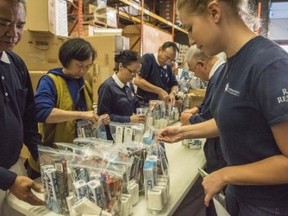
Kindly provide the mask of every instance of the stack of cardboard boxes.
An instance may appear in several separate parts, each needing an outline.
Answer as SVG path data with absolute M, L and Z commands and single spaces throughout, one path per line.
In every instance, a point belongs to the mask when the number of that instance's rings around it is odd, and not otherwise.
M 67 0 L 28 0 L 27 3 L 27 9 L 28 13 L 27 13 L 25 29 L 29 29 L 30 31 L 45 32 L 49 32 L 55 35 L 64 36 L 68 36 L 68 25 L 67 4 Z
M 31 76 L 33 87 L 35 89 L 41 76 L 42 76 L 49 70 L 57 67 L 61 67 L 61 63 L 58 59 L 58 51 L 62 44 L 70 38 L 63 32 L 67 32 L 67 15 L 62 18 L 63 11 L 59 12 L 59 8 L 63 9 L 64 1 L 67 5 L 67 1 L 61 0 L 29 0 L 27 3 L 27 9 L 29 12 L 27 15 L 27 23 L 21 40 L 14 50 L 17 53 L 22 57 L 27 66 Z M 94 102 L 97 102 L 97 93 L 99 85 L 110 76 L 113 74 L 114 62 L 114 54 L 125 49 L 130 49 L 129 39 L 118 34 L 101 34 L 101 36 L 96 35 L 92 37 L 87 36 L 83 37 L 93 45 L 97 52 L 97 56 L 96 60 L 88 73 L 87 78 L 93 89 L 93 98 Z M 66 21 L 59 21 L 58 18 L 62 19 L 66 18 Z M 62 31 L 58 31 L 61 25 Z M 67 11 L 66 5 L 64 10 Z M 60 12 L 60 18 L 58 15 Z M 59 26 L 56 29 L 55 26 Z
M 39 78 L 49 70 L 57 67 L 61 67 L 61 63 L 58 59 L 58 51 L 60 47 L 65 41 L 69 39 L 68 37 L 57 36 L 50 33 L 34 32 L 27 30 L 23 33 L 21 42 L 15 47 L 14 51 L 22 57 L 27 66 L 31 76 L 34 88 L 36 88 Z M 114 54 L 124 49 L 129 49 L 129 41 L 124 36 L 103 36 L 83 37 L 94 46 L 97 52 L 97 57 L 93 65 L 88 72 L 87 76 L 93 89 L 93 99 L 96 103 L 98 98 L 97 93 L 99 85 L 110 76 L 113 74 L 114 62 Z

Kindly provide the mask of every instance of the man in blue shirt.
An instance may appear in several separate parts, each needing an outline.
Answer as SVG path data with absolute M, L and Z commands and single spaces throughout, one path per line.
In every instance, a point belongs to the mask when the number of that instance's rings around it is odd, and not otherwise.
M 169 101 L 174 104 L 176 94 L 178 90 L 178 83 L 174 74 L 171 67 L 172 63 L 175 61 L 176 55 L 179 50 L 176 44 L 173 42 L 167 41 L 159 48 L 158 52 L 153 54 L 151 53 L 144 54 L 142 57 L 142 67 L 140 72 L 135 78 L 134 82 L 137 87 L 137 95 L 140 100 L 144 104 L 149 103 L 149 100 L 159 100 Z
M 190 70 L 194 72 L 195 76 L 199 78 L 204 81 L 208 81 L 208 83 L 204 99 L 200 105 L 184 111 L 181 113 L 180 122 L 184 125 L 194 124 L 208 120 L 213 118 L 210 109 L 210 105 L 216 86 L 216 82 L 225 64 L 222 53 L 216 56 L 208 57 L 200 50 L 194 45 L 189 48 L 186 54 L 186 61 Z M 202 178 L 200 177 L 193 186 L 192 188 L 181 204 L 179 210 L 176 212 L 184 214 L 189 211 L 189 215 L 199 215 L 200 209 L 203 209 L 200 211 L 206 211 L 206 216 L 217 216 L 212 202 L 210 203 L 209 207 L 205 209 L 205 206 L 203 201 L 204 197 L 204 193 L 202 185 Z M 226 166 L 226 162 L 223 157 L 220 145 L 220 141 L 219 136 L 215 138 L 210 138 L 206 139 L 204 146 L 204 152 L 206 160 L 206 165 L 205 169 L 208 173 L 212 173 L 214 171 Z M 187 206 L 187 208 L 183 207 Z
M 225 63 L 224 59 L 222 57 L 222 53 L 217 56 L 208 57 L 200 50 L 194 44 L 188 51 L 186 56 L 186 60 L 190 70 L 196 74 L 194 75 L 204 81 L 209 81 L 206 90 L 205 96 L 202 103 L 200 105 L 184 111 L 181 114 L 180 121 L 183 125 L 194 124 L 202 122 L 211 119 L 212 115 L 210 109 L 210 105 L 214 92 L 216 88 L 216 82 L 222 70 Z M 216 138 L 210 138 L 206 140 L 204 147 L 205 156 L 207 161 L 206 168 L 206 172 L 210 173 L 226 165 L 226 163 L 223 158 L 222 153 L 220 147 L 220 141 L 218 137 Z

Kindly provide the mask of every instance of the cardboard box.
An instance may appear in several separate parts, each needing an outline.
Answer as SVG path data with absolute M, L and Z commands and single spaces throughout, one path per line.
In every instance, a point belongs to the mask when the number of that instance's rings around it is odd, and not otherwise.
M 203 102 L 204 96 L 205 98 L 206 89 L 193 89 L 192 91 L 191 89 L 187 95 L 189 96 L 189 107 L 192 108 L 199 105 Z
M 83 25 L 83 37 L 92 36 L 122 36 L 122 29 L 108 28 L 100 28 L 96 26 L 88 24 L 89 25 Z M 73 28 L 75 29 L 71 32 L 70 37 L 78 37 L 78 28 Z
M 99 27 L 89 25 L 88 28 L 88 32 L 89 32 L 88 36 L 122 36 L 122 33 L 123 29 L 107 28 L 97 28 Z
M 32 84 L 32 85 L 34 92 L 35 92 L 38 85 L 38 83 L 41 77 L 45 75 L 48 72 L 46 71 L 29 71 L 30 76 Z
M 88 81 L 88 82 L 92 88 L 93 94 L 93 103 L 97 103 L 98 99 L 98 89 L 102 82 L 100 71 L 100 69 L 99 65 L 94 63 L 87 73 L 84 78 Z
M 68 25 L 67 4 L 67 0 L 28 0 L 27 3 L 27 9 L 28 13 L 27 13 L 25 29 L 32 31 L 45 32 L 49 32 L 61 36 L 68 36 Z
M 203 102 L 204 97 L 202 96 L 196 96 L 192 93 L 193 94 L 189 93 L 187 94 L 189 98 L 189 107 L 192 108 L 199 105 Z
M 53 35 L 49 33 L 42 33 L 36 32 L 24 31 L 22 38 L 18 45 L 13 50 L 22 57 L 30 71 L 39 71 L 48 70 L 56 67 L 60 67 L 62 65 L 58 59 L 58 53 L 59 49 L 64 42 L 70 38 L 66 37 L 62 37 Z M 113 72 L 114 64 L 114 59 L 115 53 L 119 52 L 122 50 L 130 48 L 129 43 L 129 38 L 121 36 L 111 36 L 102 36 L 84 37 L 84 39 L 88 41 L 93 45 L 97 52 L 97 57 L 95 62 L 99 64 L 100 68 L 104 67 L 108 67 L 109 71 Z
M 143 44 L 143 54 L 148 53 L 152 53 L 157 52 L 159 48 L 164 42 L 168 41 L 172 41 L 172 35 L 164 31 L 149 25 L 145 24 L 143 26 L 143 39 L 144 37 Z M 127 36 L 130 40 L 131 48 L 132 49 L 140 53 L 140 34 L 141 30 L 140 25 L 128 25 L 124 27 L 123 32 L 123 36 Z
M 53 35 L 50 33 L 44 33 L 25 31 L 22 36 L 22 39 L 19 43 L 15 48 L 14 51 L 20 55 L 26 64 L 29 71 L 47 71 L 54 68 L 61 67 L 61 63 L 58 59 L 58 53 L 59 49 L 64 42 L 70 38 L 66 37 L 62 37 Z M 129 43 L 129 38 L 121 36 L 102 36 L 84 37 L 84 39 L 90 42 L 97 52 L 97 56 L 94 64 L 98 66 L 93 65 L 90 70 L 95 71 L 93 76 L 93 84 L 92 86 L 94 89 L 93 97 L 95 102 L 97 102 L 97 93 L 99 85 L 103 82 L 108 78 L 113 75 L 114 71 L 113 70 L 115 65 L 114 58 L 116 53 L 126 49 L 126 50 L 130 48 Z
M 27 66 L 29 71 L 39 71 L 48 70 L 54 68 L 62 66 L 58 58 L 58 53 L 59 49 L 64 42 L 69 38 L 67 37 L 56 36 L 50 33 L 24 31 L 21 40 L 18 45 L 13 50 L 22 57 Z
M 199 105 L 203 102 L 204 97 L 202 96 L 190 96 L 190 101 L 189 105 L 190 103 L 190 108 L 192 108 Z
M 105 26 L 117 28 L 117 12 L 114 8 L 106 7 L 98 7 L 94 5 L 89 4 L 89 9 L 88 13 L 90 16 L 88 17 L 93 17 L 93 22 L 96 24 L 105 25 Z
M 206 93 L 206 89 L 190 89 L 189 92 L 190 93 L 194 94 L 196 96 L 200 96 L 204 97 Z

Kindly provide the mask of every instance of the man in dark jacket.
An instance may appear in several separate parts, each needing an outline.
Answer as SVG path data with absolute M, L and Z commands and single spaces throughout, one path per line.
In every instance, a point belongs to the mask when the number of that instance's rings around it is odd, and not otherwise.
M 0 144 L 0 216 L 16 215 L 10 212 L 4 212 L 8 204 L 4 202 L 8 192 L 9 191 L 19 199 L 34 205 L 42 205 L 46 203 L 39 199 L 33 194 L 31 189 L 40 192 L 41 190 L 32 179 L 25 176 L 25 172 L 23 165 L 19 159 L 20 152 L 24 143 L 28 148 L 32 155 L 35 161 L 38 159 L 38 153 L 37 144 L 39 144 L 41 139 L 37 129 L 37 124 L 35 120 L 34 99 L 32 86 L 28 71 L 22 59 L 10 50 L 19 42 L 25 22 L 26 12 L 26 5 L 24 0 L 0 0 L 0 75 L 1 79 L 0 88 L 0 135 L 1 139 Z
M 208 83 L 204 99 L 200 105 L 184 111 L 181 114 L 180 121 L 183 125 L 194 124 L 202 122 L 211 119 L 212 115 L 210 109 L 210 104 L 215 88 L 216 88 L 218 76 L 221 76 L 221 72 L 225 63 L 222 53 L 221 55 L 208 57 L 200 50 L 194 45 L 189 48 L 186 54 L 186 61 L 190 70 L 199 78 L 204 81 L 208 81 Z M 176 215 L 195 215 L 203 215 L 198 212 L 206 212 L 206 216 L 216 216 L 213 203 L 211 202 L 208 208 L 205 209 L 204 202 L 204 193 L 203 188 L 201 184 L 202 178 L 200 177 L 196 182 L 180 206 L 183 208 L 179 208 Z M 211 138 L 207 139 L 204 145 L 204 152 L 206 160 L 206 165 L 205 170 L 210 173 L 223 167 L 226 166 L 226 162 L 223 157 L 220 145 L 220 141 L 219 137 L 215 138 Z M 196 204 L 199 208 L 195 207 Z

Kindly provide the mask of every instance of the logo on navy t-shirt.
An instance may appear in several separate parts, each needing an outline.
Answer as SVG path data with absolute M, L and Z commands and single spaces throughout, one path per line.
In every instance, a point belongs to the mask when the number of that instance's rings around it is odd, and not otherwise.
M 229 88 L 229 83 L 227 83 L 225 88 L 225 92 L 226 92 L 235 96 L 239 97 L 240 95 L 240 91 L 233 89 L 230 87 Z
M 288 92 L 286 88 L 285 88 L 283 89 L 282 90 L 283 96 L 277 97 L 278 104 L 286 102 L 288 102 Z

